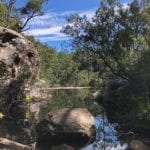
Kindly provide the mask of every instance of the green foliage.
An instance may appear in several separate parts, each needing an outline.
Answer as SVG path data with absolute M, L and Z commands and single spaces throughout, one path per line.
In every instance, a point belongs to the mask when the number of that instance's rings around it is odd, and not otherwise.
M 20 32 L 25 29 L 29 21 L 33 18 L 37 16 L 39 16 L 43 14 L 42 9 L 43 5 L 48 1 L 46 0 L 30 0 L 26 1 L 25 5 L 20 8 L 16 8 L 16 1 L 12 0 L 8 1 L 0 2 L 0 26 L 6 27 L 17 31 Z M 24 19 L 24 21 L 21 20 Z
M 84 69 L 98 72 L 102 81 L 106 81 L 109 79 L 124 79 L 129 83 L 127 95 L 119 95 L 113 91 L 111 97 L 107 98 L 107 101 L 104 101 L 104 106 L 107 112 L 112 120 L 119 123 L 124 126 L 128 126 L 128 129 L 142 130 L 149 131 L 147 127 L 150 125 L 149 117 L 150 111 L 149 112 L 150 94 L 150 50 L 150 8 L 149 4 L 145 5 L 143 1 L 140 3 L 136 0 L 129 4 L 127 8 L 125 8 L 116 0 L 102 0 L 100 7 L 96 12 L 94 17 L 90 20 L 85 16 L 82 17 L 76 14 L 72 16 L 68 19 L 69 24 L 61 31 L 73 37 L 73 42 L 72 44 L 75 50 L 74 55 L 75 60 L 79 63 L 80 69 L 84 70 Z M 145 125 L 142 124 L 144 121 Z
M 20 22 L 20 20 L 18 16 L 15 14 L 17 14 L 17 10 L 15 9 L 13 5 L 14 5 L 14 1 L 12 0 L 13 1 L 5 2 L 0 2 L 0 26 L 6 27 L 14 30 L 18 30 Z
M 26 98 L 25 99 L 27 104 L 30 103 L 31 103 L 32 99 L 30 95 L 26 95 Z
M 95 80 L 97 80 L 98 74 L 91 71 L 92 70 L 87 71 L 86 69 L 80 69 L 78 64 L 73 57 L 73 54 L 65 51 L 58 52 L 53 48 L 46 45 L 44 45 L 37 41 L 35 41 L 33 37 L 28 37 L 28 39 L 32 41 L 37 49 L 39 53 L 41 65 L 40 74 L 40 78 L 46 80 L 48 85 L 51 86 L 88 86 L 90 81 L 93 80 L 96 84 Z
M 128 73 L 136 62 L 140 55 L 142 48 L 143 50 L 144 44 L 141 39 L 146 30 L 145 21 L 143 16 L 141 13 L 141 9 L 139 4 L 135 1 L 129 5 L 129 8 L 124 8 L 117 0 L 111 1 L 106 0 L 101 2 L 101 6 L 96 12 L 94 17 L 90 21 L 86 16 L 82 17 L 78 15 L 74 15 L 69 18 L 68 21 L 71 25 L 67 25 L 63 30 L 63 32 L 73 37 L 73 46 L 75 49 L 75 54 L 81 64 L 95 64 L 91 66 L 94 68 L 97 63 L 102 69 L 104 73 L 109 74 L 106 72 L 109 72 L 110 77 L 117 77 L 125 79 L 130 78 Z
M 5 26 L 5 22 L 4 19 L 5 21 L 6 10 L 6 6 L 2 3 L 0 3 L 0 26 Z
M 26 103 L 26 108 L 25 112 L 26 110 L 25 114 L 25 118 L 29 118 L 31 114 L 30 106 L 32 99 L 33 98 L 29 95 L 26 95 L 25 101 Z
M 30 11 L 35 11 L 40 12 L 42 8 L 41 4 L 41 0 L 29 0 L 25 6 L 21 9 L 21 13 L 24 14 L 29 14 L 32 12 Z

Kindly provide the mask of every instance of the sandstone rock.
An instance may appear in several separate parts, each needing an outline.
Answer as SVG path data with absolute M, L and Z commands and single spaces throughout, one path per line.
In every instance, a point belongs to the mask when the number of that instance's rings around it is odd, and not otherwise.
M 29 101 L 30 101 L 28 106 L 29 106 L 28 108 L 30 109 L 30 113 L 29 120 L 31 120 L 37 123 L 40 119 L 41 115 L 40 115 L 43 109 L 45 109 L 50 101 L 52 100 L 52 95 L 50 95 L 49 91 L 46 89 L 42 89 L 46 86 L 44 85 L 40 86 L 36 84 L 38 83 L 36 81 L 35 85 L 28 89 L 26 89 L 27 93 L 28 94 L 26 94 L 29 99 Z
M 149 149 L 142 141 L 138 140 L 132 140 L 129 145 L 129 150 L 149 150 Z
M 1 84 L 0 91 L 0 96 L 3 101 L 3 106 L 5 114 L 9 113 L 9 115 L 11 115 L 15 118 L 16 118 L 23 115 L 24 114 L 23 109 L 24 111 L 23 105 L 24 107 L 25 98 L 25 94 L 24 90 L 25 86 L 29 85 L 37 76 L 39 71 L 39 61 L 38 54 L 32 43 L 20 34 L 16 32 L 6 28 L 0 27 L 0 86 Z
M 94 117 L 89 113 L 87 109 L 80 108 L 76 108 L 72 109 L 65 108 L 59 110 L 48 113 L 44 120 L 43 120 L 38 124 L 36 129 L 37 133 L 38 139 L 37 139 L 39 147 L 43 147 L 44 145 L 44 149 L 48 149 L 53 146 L 59 146 L 63 144 L 66 144 L 71 146 L 77 148 L 84 146 L 89 143 L 93 142 L 95 139 L 95 124 Z
M 0 27 L 0 70 L 1 68 L 0 77 L 0 81 L 3 83 L 0 85 L 4 85 L 2 87 L 10 84 L 11 82 L 19 77 L 23 71 L 25 71 L 30 74 L 30 78 L 33 77 L 37 76 L 39 68 L 39 61 L 38 54 L 32 43 L 25 38 L 20 34 L 16 32 L 6 28 Z M 24 69 L 25 69 L 27 70 L 23 70 Z

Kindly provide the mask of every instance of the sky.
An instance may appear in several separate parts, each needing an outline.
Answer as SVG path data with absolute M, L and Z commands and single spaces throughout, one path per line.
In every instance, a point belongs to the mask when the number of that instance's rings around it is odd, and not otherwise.
M 81 15 L 85 15 L 90 18 L 94 15 L 94 13 L 99 6 L 100 4 L 100 0 L 49 0 L 49 2 L 43 7 L 44 15 L 33 19 L 29 22 L 27 28 L 29 28 L 30 29 L 26 31 L 25 34 L 32 35 L 38 40 L 41 42 L 46 44 L 52 47 L 55 47 L 58 51 L 67 49 L 69 46 L 68 41 L 70 41 L 70 38 L 66 35 L 62 33 L 60 33 L 61 28 L 67 24 L 66 17 L 71 15 L 72 14 L 77 13 Z M 123 2 L 125 6 L 128 2 L 130 2 L 130 0 L 121 0 L 122 4 Z M 25 1 L 26 0 L 23 0 L 18 2 L 18 5 L 22 5 Z

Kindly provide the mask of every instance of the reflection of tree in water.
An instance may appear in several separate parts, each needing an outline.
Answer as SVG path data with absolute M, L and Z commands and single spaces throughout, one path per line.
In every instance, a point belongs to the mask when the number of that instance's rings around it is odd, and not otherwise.
M 109 148 L 118 147 L 118 149 L 123 150 L 126 148 L 126 145 L 121 146 L 118 137 L 116 129 L 115 131 L 115 126 L 109 123 L 107 119 L 102 110 L 103 110 L 102 107 L 101 107 L 95 103 L 94 103 L 92 95 L 93 91 L 91 91 L 87 89 L 83 89 L 81 90 L 55 90 L 51 91 L 52 96 L 52 100 L 48 107 L 46 107 L 48 108 L 43 110 L 41 117 L 48 112 L 52 110 L 56 110 L 62 108 L 77 108 L 75 107 L 87 108 L 94 116 L 98 116 L 99 117 L 95 117 L 97 129 L 97 137 L 95 143 L 85 148 L 83 149 L 87 150 L 93 150 L 93 149 L 97 150 L 101 149 L 102 150 L 106 150 Z M 89 149 L 88 147 L 89 147 L 91 148 Z
M 56 110 L 62 108 L 86 108 L 95 116 L 101 113 L 101 107 L 95 103 L 93 101 L 92 94 L 90 93 L 92 92 L 87 89 L 83 89 L 81 90 L 56 90 L 50 91 L 50 92 L 52 96 L 52 100 L 48 106 L 47 108 L 42 111 L 42 116 L 46 113 L 52 110 Z

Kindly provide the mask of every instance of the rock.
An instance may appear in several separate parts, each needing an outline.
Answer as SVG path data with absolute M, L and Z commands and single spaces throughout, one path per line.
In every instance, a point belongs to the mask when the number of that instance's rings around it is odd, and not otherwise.
M 41 149 L 45 149 L 45 150 L 50 148 L 53 146 L 59 146 L 63 144 L 66 144 L 71 146 L 75 148 L 77 148 L 87 145 L 85 144 L 89 144 L 95 140 L 95 134 L 96 132 L 95 127 L 95 123 L 94 118 L 88 110 L 83 108 L 75 108 L 73 109 L 66 108 L 58 110 L 48 113 L 48 115 L 40 122 L 39 123 L 36 128 L 37 136 L 37 142 L 39 147 L 43 147 Z
M 132 140 L 129 145 L 129 150 L 149 150 L 149 149 L 142 141 L 138 140 Z
M 32 76 L 32 78 L 37 76 L 39 69 L 39 60 L 37 51 L 34 47 L 32 43 L 25 38 L 20 34 L 16 32 L 6 28 L 0 27 L 0 66 L 2 70 L 3 68 L 3 73 L 1 70 L 0 76 L 2 82 L 3 80 L 3 86 L 8 85 L 13 81 L 11 80 L 18 79 L 16 78 L 20 77 L 21 73 L 26 73 L 30 74 L 30 79 Z M 27 70 L 22 70 L 25 69 Z M 25 71 L 27 72 L 22 72 Z
M 57 146 L 52 147 L 52 150 L 76 150 L 74 148 L 68 145 L 64 144 L 63 145 Z
M 24 109 L 25 95 L 24 88 L 29 85 L 30 85 L 33 80 L 35 80 L 38 75 L 39 69 L 39 60 L 37 51 L 34 47 L 33 44 L 20 34 L 16 32 L 6 28 L 0 27 L 0 86 L 1 84 L 0 91 L 0 96 L 3 102 L 3 106 L 4 110 L 5 114 L 9 114 L 10 115 L 14 118 L 21 117 L 24 113 Z
M 52 96 L 49 94 L 47 90 L 44 90 L 40 88 L 35 86 L 36 87 L 32 87 L 32 90 L 31 88 L 27 95 L 32 99 L 29 105 L 30 113 L 30 118 L 28 118 L 33 120 L 34 118 L 34 122 L 38 122 L 40 119 L 40 113 L 42 109 L 44 109 L 51 100 Z
M 34 86 L 31 87 L 33 88 L 27 89 L 26 88 L 27 93 L 27 97 L 29 100 L 29 105 L 28 105 L 29 107 L 28 108 L 30 109 L 30 113 L 29 120 L 32 120 L 32 122 L 37 123 L 40 119 L 41 115 L 40 115 L 43 109 L 45 109 L 50 101 L 52 100 L 52 95 L 50 95 L 49 91 L 46 89 L 44 89 L 45 85 L 41 86 L 38 86 L 37 83 L 36 85 L 37 81 Z

